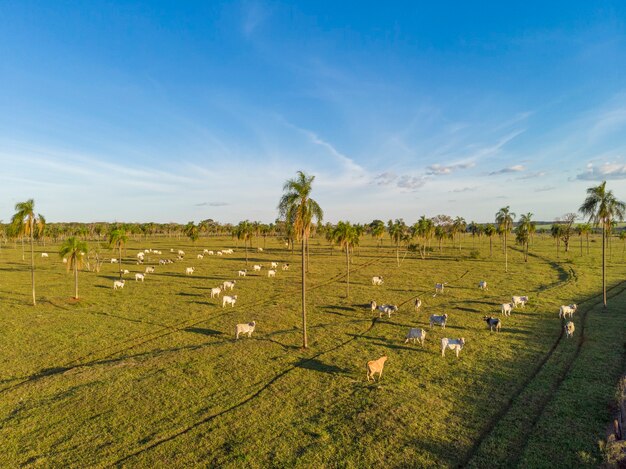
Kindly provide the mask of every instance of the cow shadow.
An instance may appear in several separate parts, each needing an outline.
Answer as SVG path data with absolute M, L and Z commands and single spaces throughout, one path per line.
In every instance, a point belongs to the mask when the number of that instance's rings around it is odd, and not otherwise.
M 302 359 L 294 364 L 295 367 L 324 373 L 335 374 L 350 374 L 347 370 L 341 368 L 335 365 L 326 364 L 321 361 L 317 359 Z

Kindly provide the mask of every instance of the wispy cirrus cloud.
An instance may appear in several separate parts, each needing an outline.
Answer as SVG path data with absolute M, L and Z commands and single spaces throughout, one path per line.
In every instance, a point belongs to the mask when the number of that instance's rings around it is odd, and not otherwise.
M 554 186 L 545 186 L 535 189 L 535 192 L 545 192 L 554 190 L 557 188 Z
M 610 162 L 606 162 L 600 165 L 595 165 L 592 163 L 588 163 L 587 168 L 581 173 L 576 176 L 576 179 L 581 180 L 596 180 L 619 179 L 626 179 L 626 163 Z
M 450 191 L 449 192 L 455 193 L 459 193 L 476 191 L 478 188 L 478 186 L 470 186 L 472 187 L 467 186 L 469 187 L 457 188 Z
M 487 174 L 490 176 L 512 173 L 525 171 L 526 168 L 522 165 L 518 164 L 519 165 L 515 165 L 503 168 L 499 170 L 490 172 Z
M 468 162 L 464 163 L 459 163 L 447 165 L 433 164 L 427 167 L 426 175 L 447 175 L 459 170 L 471 168 L 475 166 L 475 162 Z
M 514 178 L 517 180 L 524 180 L 537 178 L 542 177 L 546 175 L 546 171 L 539 171 L 537 172 L 529 173 L 525 175 Z
M 197 207 L 207 207 L 205 206 L 214 207 L 221 207 L 230 205 L 229 203 L 223 202 L 201 202 L 203 203 L 198 203 L 194 205 Z

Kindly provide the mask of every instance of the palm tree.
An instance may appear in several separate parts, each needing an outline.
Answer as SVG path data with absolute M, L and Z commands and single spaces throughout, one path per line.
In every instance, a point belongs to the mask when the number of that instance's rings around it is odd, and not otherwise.
M 382 241 L 385 231 L 385 225 L 383 221 L 379 220 L 374 220 L 370 225 L 371 233 L 372 237 L 376 238 L 378 241 L 378 247 L 380 248 L 382 245 Z
M 461 241 L 462 233 L 465 231 L 466 227 L 466 222 L 463 217 L 457 216 L 454 220 L 451 228 L 452 230 L 452 234 L 453 240 L 456 234 L 458 234 L 459 238 L 459 252 L 461 249 Z
M 252 245 L 251 244 L 251 238 L 255 228 L 248 220 L 246 220 L 239 223 L 235 230 L 236 234 L 238 240 L 243 240 L 245 249 L 246 259 L 246 266 L 248 266 L 248 244 Z
M 513 226 L 513 221 L 515 214 L 509 211 L 511 207 L 507 206 L 502 208 L 496 213 L 495 220 L 499 228 L 503 234 L 504 241 L 505 263 L 505 272 L 508 272 L 508 262 L 507 241 L 507 233 L 511 231 Z
M 315 176 L 307 176 L 303 171 L 298 171 L 296 178 L 287 180 L 283 186 L 283 194 L 278 205 L 279 215 L 285 218 L 287 224 L 293 228 L 296 239 L 301 242 L 302 292 L 303 347 L 308 349 L 308 344 L 306 326 L 306 274 L 305 257 L 306 245 L 311 230 L 311 226 L 314 218 L 321 222 L 323 215 L 323 211 L 316 201 L 310 198 L 312 186 Z
M 127 232 L 123 229 L 119 228 L 114 228 L 109 234 L 109 246 L 114 249 L 117 247 L 119 252 L 119 256 L 118 260 L 120 272 L 120 281 L 122 278 L 123 273 L 122 264 L 122 248 L 128 240 Z
M 63 258 L 67 257 L 67 266 L 68 272 L 71 267 L 74 271 L 75 287 L 75 299 L 79 299 L 78 290 L 78 269 L 82 267 L 83 257 L 88 251 L 87 242 L 78 240 L 76 237 L 69 237 L 62 245 L 59 251 L 59 255 Z
M 522 214 L 520 217 L 517 233 L 517 241 L 525 248 L 524 257 L 526 263 L 528 260 L 529 243 L 533 233 L 535 232 L 536 226 L 532 219 L 533 214 L 529 212 L 526 214 Z
M 560 242 L 562 234 L 563 228 L 561 224 L 555 222 L 551 227 L 551 236 L 555 239 L 556 245 L 557 255 L 557 259 L 559 259 L 559 254 Z
M 584 234 L 586 238 L 587 254 L 589 254 L 589 234 L 591 233 L 592 229 L 591 225 L 589 223 L 585 223 L 583 224 L 579 224 L 576 229 L 577 232 L 580 237 L 580 245 L 581 257 L 583 254 L 583 236 Z
M 611 222 L 615 219 L 623 220 L 626 210 L 626 204 L 616 198 L 611 190 L 606 190 L 606 181 L 603 181 L 599 186 L 593 187 L 587 189 L 587 197 L 579 209 L 583 216 L 588 216 L 590 221 L 596 226 L 601 226 L 602 230 L 602 278 L 603 302 L 605 309 L 607 304 L 606 289 L 606 254 L 605 250 L 606 236 L 606 232 L 611 228 Z
M 184 232 L 186 236 L 188 236 L 193 243 L 195 243 L 199 238 L 199 227 L 192 221 L 191 221 L 187 223 L 187 224 L 184 228 Z
M 492 239 L 496 232 L 497 231 L 495 226 L 491 224 L 488 224 L 484 229 L 484 233 L 489 239 L 490 253 L 490 257 L 492 257 Z
M 388 231 L 392 239 L 396 244 L 397 265 L 400 266 L 399 257 L 399 246 L 404 236 L 406 228 L 406 225 L 403 219 L 396 219 L 394 223 L 389 219 L 388 226 Z
M 347 289 L 346 299 L 349 297 L 350 265 L 350 260 L 349 258 L 350 252 L 354 247 L 359 245 L 359 233 L 355 226 L 352 225 L 348 222 L 339 221 L 333 231 L 333 238 L 338 245 L 345 251 L 346 255 L 347 281 L 346 279 Z
M 22 236 L 29 236 L 31 244 L 31 273 L 32 293 L 33 305 L 36 305 L 35 283 L 34 250 L 34 240 L 38 232 L 42 232 L 45 221 L 40 214 L 36 215 L 34 210 L 35 204 L 33 198 L 26 201 L 15 204 L 16 213 L 12 216 L 12 223 L 15 232 Z

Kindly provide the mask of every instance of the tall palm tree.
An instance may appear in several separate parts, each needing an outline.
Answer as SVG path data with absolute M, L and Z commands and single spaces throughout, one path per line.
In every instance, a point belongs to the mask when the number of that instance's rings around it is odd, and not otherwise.
M 396 250 L 397 262 L 398 268 L 400 264 L 399 257 L 399 247 L 400 243 L 404 237 L 406 228 L 406 225 L 403 219 L 396 219 L 394 223 L 389 219 L 388 226 L 388 231 L 392 239 L 396 245 Z
M 385 225 L 383 221 L 379 220 L 374 220 L 370 225 L 371 233 L 372 237 L 376 238 L 378 241 L 378 245 L 379 249 L 382 245 L 382 242 L 385 231 Z
M 82 267 L 83 257 L 88 251 L 87 242 L 79 240 L 75 237 L 69 237 L 62 245 L 59 251 L 59 255 L 63 258 L 67 258 L 67 269 L 73 269 L 74 273 L 75 287 L 75 299 L 79 299 L 78 290 L 78 269 Z
M 31 251 L 31 273 L 32 293 L 33 305 L 36 306 L 35 281 L 34 250 L 34 239 L 38 233 L 43 231 L 45 221 L 40 214 L 35 215 L 35 204 L 33 198 L 24 202 L 20 202 L 15 205 L 16 212 L 12 218 L 12 224 L 16 233 L 20 234 L 22 237 L 26 236 L 30 237 Z
M 508 263 L 507 240 L 507 234 L 512 230 L 515 214 L 509 211 L 511 207 L 507 206 L 502 208 L 497 212 L 495 216 L 495 220 L 499 228 L 503 234 L 504 243 L 505 261 L 505 272 L 508 272 Z
M 532 219 L 533 214 L 529 212 L 526 214 L 522 214 L 520 217 L 517 234 L 517 241 L 522 245 L 525 250 L 524 255 L 525 262 L 529 261 L 528 260 L 529 245 L 532 234 L 536 231 L 536 226 Z
M 245 249 L 246 261 L 246 266 L 248 266 L 248 244 L 252 245 L 251 244 L 251 240 L 253 233 L 255 229 L 253 225 L 247 220 L 240 222 L 236 228 L 236 235 L 238 240 L 243 240 Z
M 461 249 L 461 243 L 462 233 L 465 232 L 466 228 L 466 223 L 465 219 L 459 216 L 457 216 L 454 220 L 451 228 L 452 230 L 453 236 L 453 240 L 456 234 L 458 234 L 459 240 L 459 252 Z
M 120 281 L 123 275 L 122 262 L 122 248 L 128 240 L 128 236 L 126 230 L 119 228 L 114 228 L 109 234 L 109 246 L 114 249 L 117 247 L 119 254 L 118 262 L 120 273 L 119 271 Z
M 557 255 L 557 259 L 559 259 L 559 253 L 560 243 L 562 235 L 563 227 L 560 223 L 555 222 L 551 227 L 551 236 L 555 239 L 556 245 Z
M 495 226 L 491 224 L 488 224 L 484 229 L 484 234 L 488 237 L 489 241 L 490 251 L 490 257 L 492 257 L 492 239 L 496 232 L 497 231 Z
M 307 176 L 303 171 L 298 171 L 297 176 L 286 181 L 283 186 L 283 195 L 279 201 L 278 208 L 280 216 L 285 218 L 287 224 L 293 227 L 296 240 L 301 241 L 302 293 L 303 346 L 308 349 L 308 343 L 306 325 L 306 271 L 305 260 L 306 244 L 310 235 L 311 227 L 314 218 L 320 221 L 323 219 L 323 211 L 317 202 L 310 198 L 313 182 L 316 176 Z
M 351 225 L 350 222 L 345 222 L 339 221 L 333 231 L 333 237 L 336 243 L 345 251 L 346 256 L 346 260 L 347 278 L 346 276 L 347 291 L 346 298 L 349 298 L 350 274 L 350 252 L 354 247 L 359 245 L 359 233 L 355 226 Z
M 589 223 L 584 223 L 578 225 L 576 229 L 577 233 L 580 237 L 580 247 L 581 257 L 583 254 L 583 234 L 586 238 L 587 255 L 589 253 L 589 235 L 593 229 Z
M 603 302 L 605 309 L 607 304 L 606 289 L 606 232 L 610 229 L 612 221 L 616 219 L 623 220 L 626 212 L 626 203 L 617 200 L 612 191 L 606 189 L 606 180 L 599 185 L 587 189 L 587 197 L 579 209 L 583 216 L 588 216 L 590 221 L 596 226 L 601 226 L 602 230 L 602 278 Z

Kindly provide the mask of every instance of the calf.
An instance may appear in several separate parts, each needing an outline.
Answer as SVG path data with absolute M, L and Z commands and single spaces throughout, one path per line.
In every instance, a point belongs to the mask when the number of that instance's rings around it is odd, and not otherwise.
M 501 319 L 492 317 L 486 316 L 483 318 L 492 332 L 495 327 L 496 332 L 499 332 L 501 328 Z
M 375 382 L 375 374 L 378 373 L 379 375 L 379 382 L 382 377 L 383 368 L 386 361 L 388 357 L 387 356 L 383 356 L 376 360 L 368 361 L 366 367 L 367 373 L 367 377 L 368 383 L 372 378 Z
M 441 338 L 441 349 L 442 357 L 445 357 L 445 350 L 448 348 L 455 351 L 457 359 L 459 355 L 459 352 L 463 349 L 465 342 L 464 338 L 455 339 L 445 338 Z
M 414 344 L 416 340 L 419 341 L 422 346 L 424 345 L 424 341 L 426 336 L 426 332 L 424 329 L 418 328 L 410 328 L 410 329 L 406 337 L 405 343 L 409 342 L 409 340 L 412 340 Z
M 235 328 L 236 338 L 237 341 L 238 339 L 240 334 L 248 334 L 248 337 L 251 337 L 251 335 L 254 331 L 256 325 L 256 321 L 251 321 L 253 322 L 242 324 L 237 324 Z

